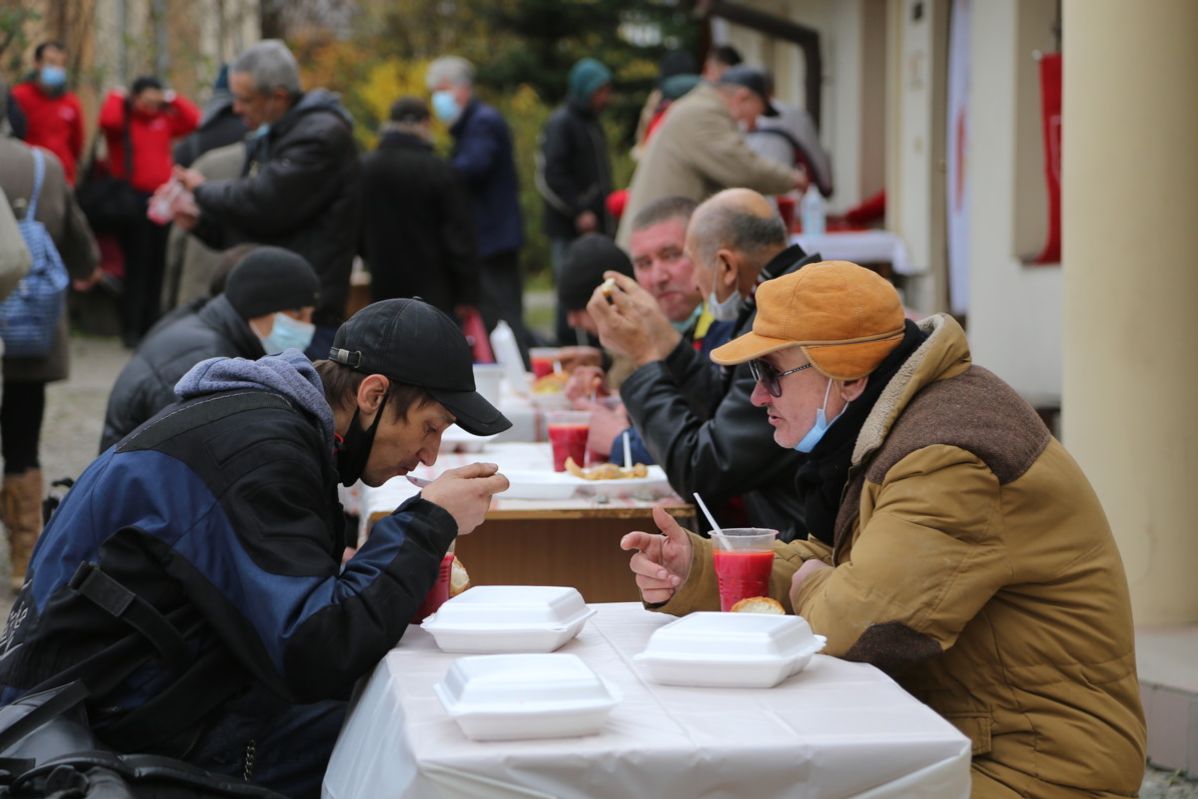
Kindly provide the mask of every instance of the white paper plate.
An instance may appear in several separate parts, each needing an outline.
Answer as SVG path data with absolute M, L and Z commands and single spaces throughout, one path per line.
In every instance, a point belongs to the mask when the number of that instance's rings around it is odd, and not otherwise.
M 572 654 L 538 654 L 534 655 L 498 655 L 460 658 L 452 664 L 444 679 L 434 686 L 434 691 L 447 712 L 457 723 L 467 737 L 476 740 L 508 740 L 589 735 L 598 732 L 621 697 L 619 691 Z
M 520 499 L 565 499 L 573 497 L 588 497 L 605 496 L 611 498 L 628 498 L 652 500 L 667 496 L 672 493 L 666 474 L 659 465 L 648 466 L 648 477 L 611 480 L 588 480 L 571 475 L 566 472 L 554 472 L 550 469 L 538 470 L 501 470 L 511 483 L 509 489 L 500 495 L 505 498 Z
M 534 586 L 477 586 L 448 601 L 421 624 L 432 635 L 441 651 L 457 653 L 551 652 L 573 639 L 596 611 L 585 604 L 580 593 L 572 587 Z
M 824 647 L 826 640 L 823 636 L 813 635 L 807 622 L 802 617 L 740 613 L 721 613 L 709 612 L 692 614 L 658 629 L 651 637 L 645 651 L 634 657 L 652 680 L 663 684 L 708 687 L 770 688 L 802 670 L 814 655 Z

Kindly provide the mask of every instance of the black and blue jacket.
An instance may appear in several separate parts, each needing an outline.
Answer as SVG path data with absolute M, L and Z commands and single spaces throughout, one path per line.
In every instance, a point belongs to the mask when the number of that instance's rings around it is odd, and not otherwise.
M 372 536 L 341 570 L 341 555 L 346 545 L 332 449 L 332 415 L 313 367 L 296 350 L 254 361 L 215 358 L 197 365 L 178 385 L 182 404 L 171 406 L 104 453 L 88 467 L 44 531 L 0 641 L 0 704 L 29 691 L 79 677 L 92 689 L 89 711 L 94 730 L 119 750 L 182 751 L 237 695 L 263 687 L 284 701 L 298 703 L 348 697 L 354 683 L 395 645 L 435 579 L 439 564 L 457 530 L 449 512 L 417 497 L 374 525 Z M 112 686 L 113 673 L 128 675 Z

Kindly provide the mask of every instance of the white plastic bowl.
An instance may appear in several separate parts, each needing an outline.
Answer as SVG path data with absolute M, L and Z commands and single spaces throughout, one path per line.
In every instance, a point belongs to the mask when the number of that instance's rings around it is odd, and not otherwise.
M 422 627 L 432 634 L 439 648 L 446 653 L 551 652 L 573 639 L 596 611 L 586 605 L 580 593 L 572 587 L 535 586 L 477 586 L 466 591 L 443 604 L 436 613 L 424 620 Z
M 468 738 L 481 741 L 583 736 L 597 733 L 621 697 L 617 689 L 599 676 L 576 656 L 567 654 L 524 654 L 468 657 L 456 660 L 434 690 L 442 705 Z
M 813 635 L 807 622 L 802 617 L 745 613 L 700 612 L 689 615 L 655 630 L 645 650 L 634 657 L 652 680 L 661 684 L 707 687 L 770 688 L 802 670 L 827 641 L 823 636 Z

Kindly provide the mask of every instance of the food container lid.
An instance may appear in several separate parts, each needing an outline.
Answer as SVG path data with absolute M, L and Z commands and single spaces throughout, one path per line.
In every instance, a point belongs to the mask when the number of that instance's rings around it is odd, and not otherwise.
M 509 712 L 523 714 L 565 711 L 576 708 L 580 710 L 613 705 L 620 699 L 618 690 L 604 680 L 574 654 L 506 654 L 463 657 L 455 660 L 435 690 L 450 714 Z
M 760 658 L 791 658 L 819 647 L 821 643 L 804 618 L 791 615 L 773 615 L 749 613 L 696 612 L 657 629 L 651 636 L 644 653 L 647 657 Z
M 566 626 L 593 612 L 585 603 L 577 589 L 570 587 L 542 586 L 475 586 L 444 603 L 433 616 L 426 620 L 425 626 L 448 627 L 497 627 Z

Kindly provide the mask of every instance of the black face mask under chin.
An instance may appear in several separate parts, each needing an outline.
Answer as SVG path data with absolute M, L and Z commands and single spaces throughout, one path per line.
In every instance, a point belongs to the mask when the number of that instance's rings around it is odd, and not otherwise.
M 382 418 L 386 402 L 385 394 L 369 429 L 363 429 L 359 421 L 360 409 L 356 409 L 343 438 L 339 439 L 336 451 L 336 460 L 339 477 L 343 486 L 347 487 L 351 486 L 360 479 L 368 461 L 377 429 Z

